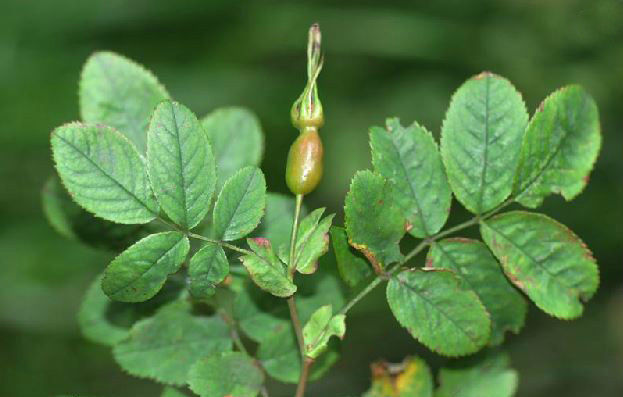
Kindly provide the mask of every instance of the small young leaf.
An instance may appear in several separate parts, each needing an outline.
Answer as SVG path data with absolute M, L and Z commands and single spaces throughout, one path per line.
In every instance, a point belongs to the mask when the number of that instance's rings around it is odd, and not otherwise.
M 442 126 L 441 145 L 441 152 L 451 187 L 457 198 L 471 213 L 481 214 L 494 208 L 503 202 L 511 192 L 523 134 L 528 121 L 528 114 L 521 96 L 508 80 L 487 72 L 483 72 L 464 83 L 454 95 Z
M 187 108 L 176 102 L 166 101 L 159 104 L 153 114 L 148 131 L 147 154 L 150 178 L 157 198 L 166 214 L 178 225 L 185 229 L 191 229 L 201 221 L 209 209 L 216 181 L 215 161 L 205 133 L 194 114 Z
M 240 169 L 247 166 L 259 166 L 263 153 L 264 139 L 259 120 L 249 109 L 235 107 L 216 109 L 200 121 L 212 145 L 216 159 L 220 186 Z
M 488 358 L 477 364 L 470 367 L 453 369 L 445 368 L 441 369 L 439 376 L 439 380 L 440 386 L 436 392 L 434 397 L 483 397 L 487 396 L 504 397 L 511 397 L 515 394 L 518 383 L 518 375 L 516 371 L 509 368 L 509 363 L 508 358 L 504 355 L 497 355 Z
M 363 253 L 373 265 L 376 271 L 381 271 L 384 265 L 397 261 L 401 256 L 398 244 L 406 231 L 406 223 L 399 208 L 394 203 L 392 198 L 391 187 L 383 177 L 370 171 L 359 171 L 355 175 L 351 183 L 350 189 L 345 200 L 345 222 L 350 244 Z
M 141 154 L 146 153 L 147 126 L 153 110 L 160 101 L 170 98 L 168 93 L 153 74 L 131 60 L 111 52 L 96 52 L 87 61 L 82 71 L 79 90 L 81 118 L 86 122 L 106 124 L 116 128 L 130 140 L 137 147 Z
M 597 289 L 599 281 L 598 269 L 594 258 L 583 242 L 565 226 L 544 215 L 519 211 L 515 211 L 496 216 L 481 223 L 481 233 L 484 240 L 501 263 L 506 274 L 512 283 L 525 292 L 538 307 L 550 315 L 564 319 L 571 319 L 581 316 L 583 309 L 582 302 L 590 299 Z
M 415 357 L 411 357 L 399 364 L 394 364 L 383 362 L 372 363 L 372 372 L 373 378 L 371 388 L 362 397 L 433 397 L 433 378 L 430 370 L 428 366 L 422 359 Z
M 303 328 L 303 335 L 305 343 L 305 356 L 315 359 L 326 349 L 331 336 L 336 336 L 342 339 L 346 330 L 345 319 L 345 315 L 341 314 L 333 316 L 332 305 L 325 305 L 316 310 Z
M 337 268 L 341 277 L 349 287 L 356 287 L 373 273 L 367 261 L 353 254 L 348 243 L 348 238 L 345 229 L 337 226 L 332 226 L 330 231 L 331 239 L 336 258 Z
M 601 143 L 601 137 L 597 105 L 589 94 L 579 86 L 568 86 L 554 93 L 545 99 L 528 125 L 521 149 L 518 168 L 515 179 L 514 195 L 518 196 L 517 201 L 526 207 L 537 208 L 548 194 L 559 193 L 567 200 L 575 198 L 587 184 L 590 172 L 597 158 Z
M 164 233 L 153 234 L 139 241 L 115 258 L 109 265 L 105 272 L 102 282 L 102 289 L 111 299 L 126 302 L 140 302 L 151 298 L 161 289 L 169 275 L 177 271 L 187 256 L 189 249 L 189 242 L 186 236 L 179 232 L 162 232 Z
M 324 212 L 324 207 L 314 211 L 302 220 L 299 225 L 295 248 L 294 263 L 290 264 L 290 268 L 294 268 L 302 274 L 310 274 L 316 272 L 318 259 L 328 251 L 329 245 L 329 232 L 334 214 L 329 215 L 320 221 L 321 216 Z
M 226 241 L 230 241 L 240 239 L 255 229 L 261 220 L 265 208 L 266 194 L 266 185 L 264 176 L 260 169 L 255 167 L 246 167 L 239 171 L 225 182 L 224 186 L 216 202 L 214 210 L 214 231 L 216 238 Z
M 70 123 L 57 128 L 52 132 L 51 143 L 55 164 L 62 181 L 74 200 L 82 207 L 100 217 L 117 223 L 134 224 L 148 223 L 158 215 L 159 208 L 150 186 L 146 168 L 142 158 L 130 142 L 111 127 L 100 125 L 89 125 L 78 123 Z
M 388 119 L 386 129 L 374 126 L 370 131 L 370 142 L 372 153 L 372 160 L 376 171 L 394 184 L 393 192 L 396 204 L 402 209 L 403 214 L 412 227 L 408 232 L 416 237 L 426 237 L 438 232 L 445 223 L 449 215 L 451 200 L 451 192 L 445 172 L 437 146 L 430 132 L 416 123 L 408 127 L 402 127 L 398 118 Z
M 203 247 L 191 258 L 188 271 L 190 282 L 190 291 L 193 296 L 197 298 L 203 298 L 214 295 L 216 285 L 224 280 L 229 272 L 229 264 L 223 248 L 216 244 L 208 243 Z
M 68 239 L 78 240 L 92 247 L 116 251 L 121 251 L 147 234 L 144 225 L 130 225 L 118 224 L 96 217 L 76 204 L 64 188 L 56 175 L 52 175 L 47 179 L 42 192 L 42 203 L 44 212 L 48 221 L 57 232 Z
M 475 293 L 461 288 L 459 280 L 452 272 L 443 270 L 419 270 L 415 271 L 405 270 L 392 277 L 387 287 L 387 300 L 394 315 L 400 324 L 408 330 L 410 334 L 432 350 L 440 354 L 450 356 L 461 356 L 473 353 L 481 349 L 489 340 L 491 323 L 487 312 Z
M 215 354 L 199 360 L 192 366 L 189 375 L 188 383 L 192 391 L 202 397 L 225 397 L 229 396 L 242 397 L 255 397 L 258 393 L 264 382 L 264 376 L 260 368 L 255 364 L 251 358 L 240 352 L 226 352 L 219 354 Z
M 245 255 L 241 257 L 241 261 L 249 273 L 253 281 L 262 289 L 276 296 L 283 297 L 291 296 L 295 292 L 297 288 L 292 281 L 285 266 L 274 253 L 270 241 L 263 238 L 256 238 L 252 239 L 247 239 L 248 244 L 255 254 Z
M 428 254 L 426 262 L 426 267 L 451 270 L 464 282 L 463 286 L 474 291 L 478 296 L 490 315 L 492 327 L 490 345 L 497 345 L 503 342 L 505 331 L 511 331 L 517 334 L 524 323 L 527 310 L 526 302 L 519 292 L 510 285 L 502 272 L 499 264 L 484 244 L 476 240 L 462 239 L 446 239 L 433 244 Z
M 268 375 L 281 382 L 296 384 L 299 380 L 301 368 L 301 357 L 293 328 L 289 324 L 281 331 L 270 335 L 259 344 L 257 356 Z M 315 360 L 308 379 L 312 381 L 320 378 L 336 363 L 339 358 L 339 354 L 335 343 L 329 343 L 328 349 Z
M 193 316 L 191 312 L 192 308 L 189 302 L 179 300 L 164 306 L 151 318 L 139 321 L 132 327 L 129 337 L 115 346 L 113 350 L 114 357 L 121 367 L 130 374 L 139 377 L 151 378 L 161 383 L 173 385 L 182 385 L 186 383 L 188 378 L 188 372 L 193 364 L 199 359 L 209 355 L 231 350 L 232 344 L 227 326 L 220 317 L 205 317 Z
M 262 237 L 266 238 L 272 242 L 273 246 L 278 248 L 284 246 L 289 249 L 292 225 L 293 225 L 295 206 L 295 201 L 294 196 L 268 192 L 266 196 L 266 208 L 265 213 L 258 228 L 253 231 L 252 236 L 257 237 Z M 301 207 L 301 216 L 305 216 L 307 212 L 304 205 Z

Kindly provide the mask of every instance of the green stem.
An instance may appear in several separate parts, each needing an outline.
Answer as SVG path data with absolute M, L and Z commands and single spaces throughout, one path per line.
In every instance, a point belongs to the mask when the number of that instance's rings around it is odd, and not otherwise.
M 299 194 L 296 197 L 296 201 L 294 217 L 293 225 L 292 229 L 290 245 L 289 260 L 290 274 L 293 275 L 296 270 L 294 260 L 295 262 L 295 255 L 296 239 L 298 231 L 298 223 L 301 209 L 302 205 L 303 195 Z
M 188 232 L 187 235 L 192 238 L 198 239 L 203 241 L 211 243 L 216 244 L 229 249 L 246 255 L 255 255 L 255 253 L 249 250 L 238 247 L 232 244 L 227 243 L 222 241 L 213 239 L 200 235 L 194 233 Z

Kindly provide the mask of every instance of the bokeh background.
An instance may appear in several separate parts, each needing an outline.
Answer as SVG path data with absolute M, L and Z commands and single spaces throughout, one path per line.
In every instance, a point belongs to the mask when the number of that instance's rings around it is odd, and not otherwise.
M 531 113 L 549 92 L 574 81 L 585 86 L 600 106 L 604 147 L 585 193 L 569 204 L 557 197 L 547 199 L 544 211 L 574 229 L 593 250 L 600 266 L 602 285 L 581 319 L 569 323 L 547 317 L 532 306 L 524 332 L 507 340 L 514 367 L 520 371 L 519 397 L 583 396 L 623 397 L 623 0 L 339 1 L 220 1 L 196 0 L 174 1 L 137 0 L 71 1 L 2 0 L 0 14 L 0 397 L 45 396 L 68 392 L 102 396 L 155 396 L 160 389 L 150 383 L 124 375 L 114 363 L 109 350 L 81 339 L 74 316 L 87 283 L 104 268 L 111 255 L 60 238 L 42 218 L 40 188 L 52 170 L 48 136 L 53 127 L 78 118 L 77 83 L 82 64 L 94 50 L 108 49 L 124 54 L 151 69 L 175 98 L 201 115 L 222 105 L 244 105 L 257 112 L 266 135 L 264 168 L 271 191 L 286 192 L 283 161 L 296 132 L 289 124 L 289 107 L 304 86 L 306 30 L 311 22 L 321 23 L 327 60 L 319 84 L 327 121 L 322 133 L 326 149 L 326 175 L 319 189 L 308 198 L 309 207 L 324 205 L 341 216 L 343 198 L 354 171 L 370 167 L 367 131 L 370 125 L 382 125 L 386 117 L 399 116 L 406 125 L 416 119 L 437 134 L 452 92 L 470 76 L 487 69 L 509 78 L 523 94 Z M 352 312 L 342 360 L 323 381 L 311 385 L 309 396 L 359 395 L 369 384 L 369 363 L 380 358 L 397 361 L 410 354 L 421 354 L 436 367 L 445 361 L 423 350 L 392 318 L 380 289 Z M 457 203 L 450 224 L 467 216 Z M 288 396 L 290 389 L 277 385 L 278 395 Z

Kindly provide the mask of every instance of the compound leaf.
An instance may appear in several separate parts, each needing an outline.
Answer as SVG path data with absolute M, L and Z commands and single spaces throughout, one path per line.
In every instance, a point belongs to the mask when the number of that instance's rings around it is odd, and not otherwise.
M 228 107 L 215 110 L 200 121 L 212 145 L 216 159 L 220 186 L 240 169 L 247 166 L 259 166 L 263 155 L 264 138 L 259 121 L 255 115 L 248 109 L 237 107 Z
M 545 99 L 528 125 L 521 149 L 515 181 L 514 194 L 522 205 L 532 208 L 538 207 L 546 196 L 553 193 L 561 194 L 568 201 L 577 196 L 587 184 L 590 172 L 597 158 L 601 143 L 599 117 L 596 103 L 584 89 L 578 86 L 569 86 L 557 91 Z
M 159 102 L 169 98 L 169 94 L 152 73 L 136 63 L 126 58 L 111 52 L 96 52 L 87 61 L 83 68 L 79 86 L 80 110 L 82 120 L 89 123 L 102 123 L 116 128 L 130 140 L 137 147 L 141 154 L 146 153 L 147 143 L 147 126 L 153 110 Z
M 428 254 L 426 262 L 427 267 L 451 270 L 464 282 L 463 286 L 474 291 L 478 296 L 490 315 L 492 328 L 491 333 L 490 344 L 495 345 L 502 343 L 506 331 L 518 333 L 524 323 L 527 310 L 526 302 L 519 292 L 509 284 L 496 260 L 484 244 L 476 240 L 462 239 L 446 239 L 433 244 Z
M 187 108 L 176 102 L 166 101 L 159 104 L 153 114 L 148 131 L 147 154 L 150 178 L 154 191 L 163 210 L 173 222 L 185 229 L 191 229 L 201 221 L 209 209 L 216 182 L 215 160 L 205 133 L 194 114 Z
M 53 155 L 57 170 L 64 185 L 77 203 L 97 216 L 114 222 L 128 224 L 144 224 L 154 219 L 158 214 L 159 208 L 150 185 L 146 167 L 140 155 L 129 141 L 113 128 L 101 125 L 90 125 L 74 122 L 57 128 L 52 132 L 51 141 Z
M 423 127 L 415 123 L 408 127 L 403 127 L 397 118 L 387 119 L 386 128 L 374 127 L 370 130 L 370 142 L 372 154 L 372 161 L 376 171 L 394 184 L 393 194 L 396 203 L 401 209 L 405 218 L 411 225 L 409 233 L 417 237 L 426 237 L 438 232 L 445 223 L 449 215 L 451 200 L 451 192 L 437 146 L 430 132 Z
M 441 368 L 439 376 L 440 386 L 435 393 L 435 397 L 511 397 L 516 393 L 518 382 L 518 376 L 517 372 L 509 367 L 509 359 L 504 355 L 499 354 L 488 358 L 476 364 L 468 367 L 460 368 Z
M 357 256 L 352 252 L 348 242 L 348 238 L 345 229 L 341 227 L 332 226 L 330 230 L 331 239 L 335 255 L 337 267 L 340 276 L 349 287 L 355 287 L 372 275 L 372 271 L 367 261 Z
M 264 212 L 266 199 L 266 184 L 262 171 L 256 167 L 245 167 L 226 181 L 215 205 L 214 212 L 214 232 L 217 238 L 226 241 L 237 240 L 248 234 L 258 226 Z
M 430 368 L 422 359 L 415 357 L 409 357 L 399 364 L 393 364 L 385 362 L 377 362 L 372 364 L 372 374 L 373 378 L 371 388 L 362 397 L 433 397 L 433 379 Z
M 115 258 L 109 265 L 104 274 L 102 282 L 102 289 L 111 299 L 126 302 L 140 302 L 151 298 L 161 289 L 169 275 L 177 271 L 187 256 L 190 247 L 188 239 L 185 235 L 179 232 L 164 232 L 151 235 L 139 241 Z
M 405 232 L 405 221 L 401 211 L 394 203 L 390 184 L 382 176 L 366 170 L 357 172 L 352 180 L 349 191 L 345 200 L 345 222 L 350 244 L 364 254 L 373 265 L 376 271 L 381 271 L 384 265 L 397 261 L 401 256 L 398 244 Z
M 484 346 L 489 340 L 491 323 L 487 312 L 476 294 L 472 291 L 463 289 L 458 279 L 452 272 L 443 270 L 405 270 L 392 277 L 387 287 L 387 300 L 394 315 L 400 324 L 407 329 L 412 336 L 437 353 L 449 356 L 460 356 L 474 353 Z
M 518 211 L 498 215 L 481 223 L 481 234 L 486 243 L 500 261 L 506 274 L 512 283 L 525 292 L 538 307 L 550 315 L 564 319 L 571 319 L 581 316 L 583 309 L 582 301 L 588 301 L 597 290 L 599 279 L 597 264 L 591 253 L 580 239 L 565 226 L 544 215 Z
M 225 397 L 229 396 L 244 397 L 255 397 L 258 393 L 264 382 L 264 375 L 260 368 L 255 364 L 251 358 L 240 352 L 224 352 L 224 353 L 212 355 L 198 360 L 191 368 L 188 381 L 191 390 L 202 397 Z
M 332 310 L 332 305 L 326 305 L 317 309 L 312 315 L 303 328 L 303 334 L 305 346 L 305 352 L 306 356 L 315 359 L 326 349 L 331 336 L 336 336 L 342 339 L 346 331 L 345 318 L 345 314 L 338 314 L 334 316 Z
M 452 189 L 457 199 L 471 212 L 481 214 L 494 208 L 503 202 L 511 192 L 523 134 L 528 121 L 528 116 L 525 105 L 520 95 L 508 80 L 487 72 L 483 72 L 464 83 L 454 95 L 442 126 L 441 145 L 441 153 Z
M 297 287 L 292 281 L 285 266 L 276 255 L 273 250 L 270 241 L 264 238 L 251 238 L 247 240 L 249 246 L 254 252 L 254 254 L 248 254 L 241 257 L 241 261 L 249 273 L 254 283 L 264 290 L 276 296 L 283 297 L 291 296 L 296 291 Z
M 329 245 L 329 232 L 334 214 L 329 215 L 320 221 L 321 217 L 324 212 L 325 208 L 321 208 L 314 211 L 300 221 L 295 247 L 294 263 L 289 266 L 304 274 L 310 274 L 316 272 L 318 259 L 328 251 Z
M 115 359 L 123 369 L 132 375 L 139 377 L 150 378 L 165 384 L 176 385 L 182 385 L 186 383 L 188 378 L 188 371 L 197 360 L 206 356 L 231 350 L 232 346 L 228 327 L 220 317 L 207 317 L 193 316 L 191 312 L 191 303 L 179 300 L 169 304 L 161 308 L 153 317 L 140 321 L 133 326 L 127 339 L 117 344 L 113 350 Z
M 193 296 L 197 298 L 204 298 L 214 295 L 215 291 L 216 285 L 224 280 L 229 272 L 229 264 L 223 248 L 216 244 L 208 243 L 192 256 L 190 261 L 188 273 L 190 281 L 190 291 Z

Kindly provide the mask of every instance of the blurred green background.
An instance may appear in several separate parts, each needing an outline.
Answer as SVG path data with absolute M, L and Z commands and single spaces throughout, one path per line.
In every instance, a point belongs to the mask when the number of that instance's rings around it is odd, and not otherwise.
M 94 50 L 111 49 L 151 68 L 175 98 L 201 115 L 222 105 L 246 105 L 258 114 L 267 137 L 263 168 L 271 191 L 285 192 L 284 157 L 297 132 L 289 125 L 289 108 L 304 86 L 306 31 L 311 22 L 321 23 L 327 60 L 319 84 L 327 122 L 322 131 L 326 153 L 326 175 L 319 189 L 308 198 L 309 207 L 324 206 L 339 213 L 351 177 L 356 170 L 370 167 L 367 127 L 383 124 L 386 117 L 399 116 L 406 125 L 416 119 L 437 134 L 452 92 L 466 79 L 485 69 L 509 78 L 523 94 L 531 113 L 547 94 L 566 83 L 580 83 L 592 93 L 600 108 L 604 139 L 602 152 L 585 193 L 569 204 L 554 196 L 541 209 L 576 231 L 593 250 L 601 268 L 601 288 L 580 320 L 568 322 L 551 319 L 532 308 L 524 331 L 506 343 L 520 376 L 519 396 L 623 396 L 623 24 L 623 1 L 618 0 L 342 1 L 167 1 L 143 0 L 69 1 L 3 0 L 0 17 L 0 220 L 0 397 L 43 396 L 71 392 L 102 396 L 154 396 L 161 388 L 123 374 L 112 361 L 110 350 L 82 340 L 74 316 L 88 282 L 103 269 L 111 255 L 60 238 L 43 219 L 39 192 L 52 167 L 48 136 L 53 127 L 78 118 L 77 83 L 82 64 Z M 357 395 L 368 387 L 370 362 L 382 358 L 397 361 L 410 354 L 421 354 L 436 367 L 445 361 L 426 352 L 392 319 L 380 289 L 352 313 L 341 360 L 323 381 L 311 385 L 309 396 Z M 451 224 L 468 216 L 455 201 Z M 288 388 L 277 385 L 278 395 L 289 396 Z

